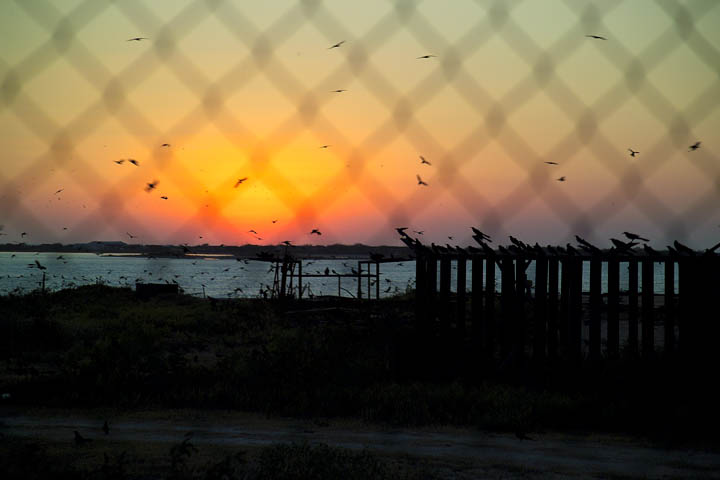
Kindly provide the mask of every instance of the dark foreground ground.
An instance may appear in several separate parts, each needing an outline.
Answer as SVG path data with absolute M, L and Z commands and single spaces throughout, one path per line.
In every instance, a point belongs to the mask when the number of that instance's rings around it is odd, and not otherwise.
M 419 337 L 413 328 L 413 303 L 403 298 L 360 303 L 334 300 L 281 305 L 257 300 L 211 301 L 188 297 L 159 298 L 139 302 L 131 290 L 92 286 L 50 294 L 0 298 L 0 433 L 0 463 L 17 478 L 83 478 L 434 478 L 510 478 L 582 476 L 583 472 L 605 478 L 712 477 L 717 470 L 717 395 L 712 387 L 715 368 L 711 365 L 691 367 L 666 359 L 642 363 L 627 358 L 610 364 L 570 368 L 563 365 L 522 365 L 509 371 L 480 362 L 473 348 L 464 342 Z M 94 439 L 76 447 L 72 430 Z M 107 437 L 99 429 L 106 418 L 113 427 Z

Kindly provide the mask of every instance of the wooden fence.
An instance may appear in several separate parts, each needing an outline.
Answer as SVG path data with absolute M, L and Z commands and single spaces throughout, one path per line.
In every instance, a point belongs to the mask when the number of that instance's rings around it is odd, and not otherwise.
M 454 338 L 470 339 L 478 350 L 489 356 L 515 354 L 540 359 L 593 360 L 617 358 L 622 355 L 649 357 L 679 353 L 690 355 L 717 349 L 714 344 L 719 340 L 720 258 L 713 250 L 673 252 L 599 250 L 591 253 L 574 249 L 527 247 L 470 249 L 428 247 L 406 237 L 405 242 L 416 252 L 416 320 L 420 329 L 437 331 Z M 664 265 L 664 292 L 660 295 L 654 294 L 655 263 Z M 621 264 L 628 268 L 628 289 L 620 291 Z M 583 291 L 583 271 L 589 268 L 589 291 Z M 601 273 L 604 266 L 607 272 L 607 292 L 602 292 Z M 457 273 L 455 290 L 451 291 L 451 271 L 454 264 Z M 527 279 L 527 266 L 535 262 L 535 277 Z M 466 288 L 468 262 L 470 266 L 470 289 Z M 499 270 L 500 285 L 496 285 L 496 269 Z M 679 288 L 675 293 L 676 271 Z M 528 289 L 530 279 L 534 288 Z

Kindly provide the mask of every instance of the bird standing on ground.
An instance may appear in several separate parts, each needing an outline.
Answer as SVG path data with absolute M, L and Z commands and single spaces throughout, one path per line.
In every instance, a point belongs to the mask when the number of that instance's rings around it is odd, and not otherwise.
M 417 181 L 419 186 L 428 186 L 428 184 L 421 179 L 420 175 L 416 175 Z
M 248 179 L 248 177 L 244 177 L 242 178 L 237 180 L 237 181 L 234 186 L 234 188 L 237 188 L 239 186 Z

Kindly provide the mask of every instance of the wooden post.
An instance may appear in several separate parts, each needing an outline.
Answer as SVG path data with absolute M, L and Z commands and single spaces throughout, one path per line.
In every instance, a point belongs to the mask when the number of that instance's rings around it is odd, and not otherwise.
M 495 350 L 495 297 L 495 290 L 496 288 L 495 273 L 496 266 L 494 254 L 487 257 L 485 273 L 485 289 L 484 312 L 484 321 L 483 325 L 484 329 L 482 333 L 484 344 L 484 349 L 488 357 L 491 358 Z
M 570 300 L 570 286 L 571 282 L 572 262 L 570 257 L 566 255 L 562 258 L 561 265 L 561 283 L 560 288 L 561 292 L 560 303 L 560 319 L 558 324 L 561 352 L 563 357 L 567 357 L 570 348 L 569 343 L 568 327 L 569 323 L 571 301 Z
M 637 259 L 628 259 L 628 275 L 629 279 L 628 294 L 628 349 L 631 355 L 637 354 L 638 348 L 638 263 Z
M 671 259 L 666 259 L 664 263 L 664 290 L 664 307 L 665 311 L 664 328 L 664 353 L 667 355 L 672 355 L 675 348 L 675 262 Z
M 302 277 L 302 261 L 301 259 L 298 263 L 298 299 L 302 299 L 303 292 Z
M 571 269 L 570 274 L 569 296 L 570 300 L 568 322 L 568 335 L 569 355 L 572 361 L 579 362 L 582 358 L 582 281 L 583 261 L 578 258 L 572 258 L 570 262 Z
M 525 351 L 526 329 L 525 301 L 526 295 L 526 260 L 524 256 L 520 255 L 515 258 L 515 297 L 514 302 L 515 306 L 513 324 L 513 349 L 523 358 Z
M 558 317 L 559 295 L 558 286 L 559 288 L 559 261 L 556 256 L 548 259 L 548 306 L 547 329 L 547 345 L 548 357 L 552 359 L 556 358 L 558 354 Z
M 437 301 L 437 257 L 433 254 L 427 255 L 427 269 L 428 273 L 426 286 L 427 290 L 426 296 L 427 300 L 427 305 L 428 325 L 434 325 L 438 310 Z
M 427 264 L 426 257 L 416 250 L 416 260 L 415 258 L 416 270 L 415 299 L 416 311 L 415 309 L 416 326 L 423 331 L 427 326 L 427 298 L 426 294 L 427 290 Z
M 618 258 L 614 256 L 608 260 L 608 306 L 607 329 L 607 353 L 608 357 L 614 359 L 618 357 L 619 353 L 619 293 L 620 263 Z
M 357 298 L 360 299 L 362 298 L 362 264 L 359 260 L 358 262 L 357 269 Z
M 500 337 L 501 351 L 503 358 L 509 353 L 513 337 L 514 315 L 516 309 L 514 292 L 515 288 L 515 272 L 513 259 L 509 257 L 505 256 L 501 258 L 501 297 L 502 325 L 498 333 Z
M 533 356 L 536 361 L 545 358 L 546 339 L 547 333 L 546 327 L 547 317 L 547 296 L 548 274 L 548 262 L 547 258 L 544 254 L 540 254 L 536 257 L 535 296 L 534 303 L 533 338 Z
M 643 357 L 650 358 L 654 352 L 654 260 L 651 258 L 645 258 L 642 262 L 642 351 Z
M 466 266 L 467 264 L 465 256 L 460 256 L 457 261 L 457 285 L 456 290 L 457 294 L 456 315 L 456 323 L 459 338 L 464 338 L 465 334 L 466 301 Z
M 285 298 L 286 292 L 287 269 L 287 260 L 283 259 L 281 266 L 281 279 L 280 294 L 280 298 Z
M 483 261 L 482 257 L 474 256 L 471 261 L 471 281 L 472 285 L 471 296 L 471 320 L 472 336 L 476 345 L 482 346 L 483 321 L 484 317 L 483 312 Z
M 594 255 L 590 262 L 590 317 L 589 340 L 589 357 L 597 362 L 600 358 L 601 352 L 601 308 L 602 304 L 601 283 L 601 277 L 602 263 L 599 257 Z
M 440 309 L 441 329 L 444 331 L 448 331 L 450 326 L 450 296 L 451 274 L 451 260 L 449 256 L 445 255 L 440 258 Z
M 337 276 L 338 284 L 338 297 L 341 297 L 341 276 L 339 275 L 335 275 Z
M 380 299 L 380 262 L 375 262 L 376 268 L 376 273 L 375 278 L 376 284 L 375 282 L 376 288 L 376 299 Z

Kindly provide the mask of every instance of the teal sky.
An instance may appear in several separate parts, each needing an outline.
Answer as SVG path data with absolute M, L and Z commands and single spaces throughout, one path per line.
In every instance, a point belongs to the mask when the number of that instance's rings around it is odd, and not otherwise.
M 323 243 L 396 243 L 393 227 L 401 224 L 427 231 L 427 240 L 443 242 L 448 235 L 469 243 L 471 224 L 500 236 L 511 234 L 531 241 L 565 243 L 577 232 L 601 244 L 624 230 L 639 231 L 661 247 L 674 237 L 700 247 L 720 241 L 720 165 L 716 133 L 720 130 L 720 2 L 713 0 L 663 1 L 517 1 L 331 2 L 151 1 L 18 1 L 0 3 L 0 222 L 4 227 L 0 241 L 20 241 L 19 232 L 28 231 L 27 242 L 127 239 L 125 232 L 137 233 L 145 242 L 195 242 L 200 235 L 212 243 L 318 242 L 306 235 L 312 227 L 324 230 Z M 114 164 L 120 158 L 138 158 L 141 167 Z M 156 179 L 161 191 L 146 194 L 144 185 Z M 262 241 L 246 234 L 250 228 L 261 231 Z M 687 146 L 702 140 L 701 149 L 690 153 Z M 241 188 L 232 188 L 240 177 L 250 178 Z M 586 34 L 603 35 L 608 41 L 586 38 Z M 430 185 L 417 186 L 416 173 Z M 126 42 L 131 37 L 149 37 L 141 42 Z M 419 154 L 433 165 L 420 165 Z M 340 49 L 327 48 L 344 39 Z M 630 158 L 628 147 L 641 152 Z

